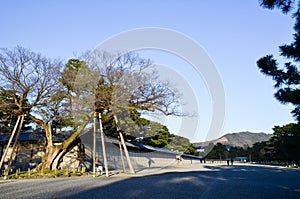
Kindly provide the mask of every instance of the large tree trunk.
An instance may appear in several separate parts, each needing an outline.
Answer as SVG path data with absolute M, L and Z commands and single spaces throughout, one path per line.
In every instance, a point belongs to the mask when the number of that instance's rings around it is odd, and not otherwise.
M 41 126 L 42 126 L 45 131 L 46 137 L 46 144 L 45 153 L 42 160 L 42 163 L 37 166 L 35 170 L 48 169 L 53 170 L 57 169 L 59 164 L 60 160 L 63 156 L 69 150 L 71 145 L 75 142 L 78 137 L 80 132 L 84 129 L 89 120 L 87 119 L 85 123 L 83 123 L 80 127 L 75 130 L 73 134 L 60 145 L 54 145 L 53 143 L 51 127 L 49 124 L 42 121 L 30 115 L 30 118 L 34 121 Z
M 53 169 L 51 170 L 54 170 L 58 168 L 59 164 L 60 161 L 63 156 L 66 152 L 62 151 L 60 151 L 53 160 L 51 168 Z
M 49 169 L 53 169 L 52 166 L 53 161 L 54 161 L 61 150 L 61 146 L 55 146 L 53 143 L 52 135 L 51 126 L 50 124 L 46 123 L 39 119 L 31 115 L 29 115 L 30 119 L 31 119 L 43 128 L 45 131 L 46 140 L 45 153 L 42 159 L 42 163 L 37 166 L 36 169 L 36 170 Z
M 61 149 L 55 146 L 47 145 L 45 154 L 43 158 L 42 162 L 39 169 L 48 169 L 53 170 L 57 168 L 55 167 L 54 169 L 53 164 L 53 163 L 56 159 L 61 150 Z
M 53 143 L 51 128 L 52 127 L 48 124 L 43 124 L 42 126 L 45 131 L 46 136 L 46 140 L 45 153 L 42 159 L 42 163 L 38 165 L 36 169 L 38 170 L 45 169 L 55 169 L 51 167 L 53 166 L 52 165 L 60 151 L 61 151 L 61 146 L 55 146 Z

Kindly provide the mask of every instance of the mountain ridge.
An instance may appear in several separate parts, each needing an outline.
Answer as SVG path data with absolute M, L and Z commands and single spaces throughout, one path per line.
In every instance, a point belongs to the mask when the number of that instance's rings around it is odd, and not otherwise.
M 272 136 L 272 134 L 268 134 L 263 132 L 259 132 L 257 133 L 246 131 L 241 131 L 243 132 L 228 133 L 216 139 L 208 141 L 200 142 L 195 142 L 192 144 L 196 147 L 200 147 L 199 146 L 203 147 L 209 145 L 209 143 L 213 143 L 214 144 L 218 143 L 227 144 L 233 146 L 241 147 L 245 147 L 249 146 L 249 147 L 253 146 L 254 143 L 259 142 L 265 141 L 269 140 Z

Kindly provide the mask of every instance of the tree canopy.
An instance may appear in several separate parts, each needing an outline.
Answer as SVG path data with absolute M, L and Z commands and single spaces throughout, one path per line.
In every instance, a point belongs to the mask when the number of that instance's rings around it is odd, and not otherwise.
M 69 73 L 68 71 L 73 70 L 73 73 L 77 73 L 76 78 L 73 74 L 69 79 L 73 82 L 71 91 L 73 112 L 75 114 L 75 121 L 78 122 L 82 121 L 81 117 L 94 110 L 101 113 L 105 129 L 105 134 L 117 137 L 117 126 L 114 120 L 114 116 L 118 118 L 118 126 L 126 136 L 130 139 L 142 138 L 148 144 L 162 147 L 168 143 L 169 132 L 166 127 L 157 123 L 149 121 L 141 117 L 142 113 L 157 111 L 161 112 L 166 115 L 178 115 L 177 107 L 179 102 L 179 95 L 175 88 L 167 82 L 159 80 L 159 76 L 153 71 L 149 70 L 151 64 L 150 60 L 142 58 L 138 55 L 133 53 L 128 53 L 113 55 L 106 52 L 96 50 L 87 55 L 82 61 L 78 60 L 70 60 L 68 64 L 74 65 L 74 64 L 83 66 L 78 70 L 76 66 L 67 66 L 65 73 Z
M 169 143 L 170 133 L 165 126 L 141 118 L 141 114 L 150 111 L 159 111 L 167 115 L 176 115 L 179 96 L 175 88 L 171 87 L 168 82 L 160 81 L 158 75 L 154 72 L 144 72 L 151 64 L 150 60 L 142 58 L 138 55 L 133 53 L 125 53 L 117 55 L 111 55 L 106 52 L 94 51 L 81 59 L 73 58 L 64 65 L 61 61 L 48 58 L 19 46 L 11 50 L 7 49 L 0 49 L 0 98 L 1 102 L 0 113 L 0 119 L 4 127 L 19 115 L 24 115 L 39 126 L 44 129 L 46 137 L 45 156 L 40 168 L 55 169 L 71 144 L 76 141 L 82 131 L 91 121 L 92 113 L 97 112 L 102 113 L 106 127 L 105 131 L 108 135 L 115 136 L 118 129 L 114 118 L 118 118 L 121 129 L 125 135 L 132 136 L 140 135 L 143 127 L 147 129 L 145 133 L 149 134 L 148 143 L 162 147 Z M 55 132 L 67 127 L 74 131 L 61 145 L 55 145 L 52 140 Z
M 273 55 L 267 55 L 261 58 L 256 62 L 261 72 L 266 75 L 271 77 L 275 81 L 274 88 L 276 89 L 275 98 L 284 104 L 290 103 L 295 107 L 292 113 L 295 118 L 300 122 L 300 72 L 299 68 L 300 60 L 300 12 L 298 7 L 293 14 L 293 18 L 295 19 L 294 31 L 295 30 L 293 43 L 283 45 L 279 47 L 280 55 L 287 61 L 282 65 L 280 65 Z M 270 9 L 277 8 L 281 9 L 285 13 L 290 13 L 293 9 L 296 1 L 288 0 L 260 0 L 262 6 Z
M 282 162 L 286 162 L 290 163 L 294 162 L 298 164 L 300 163 L 300 157 L 299 153 L 300 147 L 300 125 L 298 124 L 291 123 L 283 126 L 276 126 L 273 128 L 274 132 L 274 136 L 270 139 L 271 145 L 274 149 L 274 153 L 273 158 L 277 161 Z
M 295 0 L 260 0 L 260 5 L 265 8 L 272 9 L 276 8 L 281 9 L 283 13 L 287 13 L 290 12 L 293 7 L 293 6 L 295 2 Z
M 269 161 L 271 160 L 281 162 L 289 162 L 287 163 L 295 162 L 299 164 L 299 154 L 300 133 L 299 129 L 300 115 L 300 12 L 299 1 L 291 0 L 261 0 L 260 2 L 262 7 L 270 9 L 278 8 L 279 9 L 286 14 L 292 13 L 292 16 L 295 20 L 294 31 L 295 31 L 292 43 L 279 46 L 280 56 L 285 60 L 284 64 L 279 63 L 273 55 L 267 55 L 261 58 L 256 62 L 261 72 L 266 75 L 272 77 L 273 81 L 275 82 L 274 87 L 276 89 L 275 98 L 284 104 L 291 104 L 295 107 L 292 111 L 293 116 L 297 119 L 298 123 L 296 124 L 289 124 L 282 126 L 277 126 L 273 127 L 274 135 L 268 142 L 258 144 L 254 146 L 260 150 L 260 152 L 264 152 L 264 158 Z

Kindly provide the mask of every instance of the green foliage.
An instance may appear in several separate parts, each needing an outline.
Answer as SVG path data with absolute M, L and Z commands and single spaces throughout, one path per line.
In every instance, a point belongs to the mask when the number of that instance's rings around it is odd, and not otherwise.
M 251 161 L 258 162 L 268 162 L 273 161 L 273 149 L 270 142 L 269 142 L 263 141 L 265 142 L 258 142 L 253 145 L 248 151 L 249 155 Z
M 207 158 L 212 159 L 226 159 L 228 155 L 227 154 L 227 150 L 226 146 L 220 143 L 217 143 L 208 154 L 207 157 Z
M 119 124 L 126 140 L 136 141 L 144 144 L 162 148 L 166 146 L 171 140 L 171 136 L 167 127 L 157 122 L 154 122 L 141 117 L 141 115 L 138 111 L 133 109 L 126 112 L 124 117 L 119 117 Z M 118 133 L 116 124 L 112 114 L 109 112 L 105 112 L 102 114 L 102 118 L 104 129 L 104 131 L 107 136 L 114 137 L 118 137 Z
M 167 127 L 157 122 L 151 121 L 141 117 L 141 115 L 138 111 L 134 110 L 131 113 L 131 118 L 135 123 L 135 125 L 139 126 L 138 131 L 140 131 L 136 134 L 136 138 L 138 138 L 140 142 L 145 143 L 143 144 L 151 145 L 157 147 L 163 148 L 164 147 L 171 141 L 170 137 L 171 137 L 170 133 Z
M 72 58 L 74 59 L 69 59 L 68 62 L 67 62 L 59 80 L 67 89 L 70 93 L 70 91 L 74 91 L 74 82 L 76 81 L 76 77 L 80 69 L 86 68 L 87 67 L 85 62 L 81 60 Z
M 221 143 L 219 143 L 215 144 L 212 148 L 213 143 L 210 143 L 210 146 L 206 147 L 209 149 L 213 148 L 212 149 L 207 155 L 207 158 L 212 159 L 222 159 L 220 160 L 229 159 L 233 159 L 236 157 L 248 157 L 250 152 L 249 152 L 251 148 L 246 148 L 234 146 L 228 146 Z
M 61 129 L 65 127 L 71 127 L 75 128 L 75 123 L 73 115 L 71 111 L 73 110 L 71 107 L 73 98 L 74 98 L 78 97 L 76 92 L 77 92 L 75 87 L 74 85 L 76 81 L 76 78 L 80 70 L 86 69 L 87 67 L 86 63 L 83 61 L 78 59 L 72 58 L 74 59 L 69 59 L 67 63 L 65 65 L 64 70 L 60 73 L 60 77 L 58 80 L 61 85 L 62 85 L 62 89 L 56 93 L 56 94 L 53 98 L 52 96 L 52 101 L 54 101 L 58 103 L 62 101 L 64 102 L 63 107 L 61 108 L 55 109 L 55 113 L 54 111 L 55 116 L 53 119 L 51 126 L 54 132 L 59 129 Z
M 198 151 L 197 153 L 196 149 L 193 144 L 190 144 L 186 150 L 183 152 L 186 154 L 196 155 L 194 156 L 198 155 Z
M 238 147 L 234 146 L 235 147 L 230 147 L 229 150 L 228 158 L 243 157 L 248 157 L 249 155 L 249 148 Z
M 63 169 L 58 170 L 54 170 L 44 169 L 40 171 L 33 171 L 29 169 L 27 170 L 29 171 L 20 171 L 20 169 L 18 169 L 14 172 L 16 173 L 10 173 L 7 177 L 7 179 L 33 179 L 48 178 L 69 177 L 73 176 L 75 177 L 89 175 L 85 170 L 86 169 L 82 169 L 81 171 L 76 169 L 70 170 L 61 170 Z
M 14 91 L 8 90 L 1 90 L 0 93 L 0 132 L 11 132 L 13 129 L 16 123 L 17 119 L 19 115 L 23 111 L 20 111 L 18 106 L 15 103 L 14 95 Z M 22 127 L 22 131 L 30 130 L 32 128 L 30 125 L 32 122 L 28 117 L 24 117 L 24 119 Z M 19 101 L 20 99 L 16 94 L 17 99 L 15 100 Z
M 295 107 L 292 112 L 293 116 L 300 122 L 300 72 L 299 68 L 300 60 L 300 21 L 299 0 L 297 3 L 298 9 L 292 14 L 295 21 L 294 30 L 295 30 L 293 43 L 283 45 L 279 47 L 280 51 L 280 56 L 284 58 L 286 61 L 283 66 L 279 66 L 279 64 L 273 55 L 267 55 L 261 58 L 256 62 L 261 72 L 266 75 L 272 77 L 273 81 L 275 81 L 274 88 L 276 89 L 275 98 L 284 104 L 291 104 Z M 300 147 L 300 129 L 299 124 L 289 124 L 282 126 L 276 126 L 273 128 L 274 132 L 274 136 L 267 142 L 258 144 L 253 147 L 253 153 L 257 159 L 271 160 L 281 162 L 297 162 L 299 165 L 300 157 L 299 153 Z M 288 13 L 292 11 L 296 1 L 294 0 L 261 0 L 261 6 L 270 9 L 276 8 L 281 9 L 283 13 Z
M 267 55 L 261 58 L 256 62 L 261 72 L 266 75 L 271 77 L 275 82 L 274 88 L 276 89 L 275 98 L 284 104 L 290 103 L 295 107 L 292 113 L 295 118 L 300 122 L 300 73 L 299 69 L 300 53 L 300 12 L 298 11 L 293 14 L 295 20 L 295 24 L 294 28 L 295 32 L 294 37 L 294 41 L 290 44 L 286 44 L 279 47 L 280 51 L 280 55 L 287 61 L 283 66 L 279 66 L 277 61 L 273 55 Z M 289 0 L 290 1 L 280 0 L 275 1 L 273 0 L 262 0 L 261 3 L 262 6 L 270 9 L 275 8 L 279 8 L 285 13 L 290 12 L 295 1 Z
M 274 132 L 274 136 L 270 140 L 271 143 L 274 148 L 274 153 L 275 153 L 274 157 L 277 161 L 284 162 L 295 162 L 300 163 L 300 153 L 299 155 L 300 147 L 300 126 L 299 122 L 298 124 L 290 123 L 292 124 L 285 125 L 281 127 L 280 126 L 276 126 L 273 128 Z
M 300 124 L 291 123 L 283 126 L 275 126 L 273 129 L 274 132 L 272 137 L 268 141 L 255 143 L 252 147 L 247 149 L 247 155 L 251 156 L 251 160 L 257 162 L 267 162 L 274 161 L 279 163 L 283 163 L 287 164 L 291 163 L 295 163 L 300 164 L 300 157 L 299 153 L 300 147 Z
M 0 131 L 3 132 L 12 131 L 14 125 L 17 120 L 18 115 L 17 114 L 16 112 L 18 111 L 18 106 L 15 105 L 13 96 L 12 96 L 10 91 L 2 90 L 1 89 L 0 96 Z
M 161 130 L 158 131 L 155 135 L 151 136 L 149 144 L 154 146 L 161 147 L 161 148 L 164 147 L 169 143 L 170 139 L 170 134 L 167 127 L 165 126 L 163 126 Z
M 260 5 L 265 8 L 272 9 L 276 8 L 281 9 L 283 13 L 288 13 L 292 8 L 292 7 L 295 2 L 295 0 L 260 0 Z
M 187 154 L 196 154 L 194 146 L 193 147 L 189 140 L 190 139 L 181 136 L 175 135 L 171 135 L 169 144 L 165 147 L 172 150 L 177 150 L 183 152 Z

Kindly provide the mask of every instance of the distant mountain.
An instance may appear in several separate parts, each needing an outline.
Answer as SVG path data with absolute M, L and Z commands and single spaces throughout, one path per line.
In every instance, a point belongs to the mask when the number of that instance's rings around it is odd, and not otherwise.
M 244 132 L 240 132 L 238 133 L 230 133 L 223 136 L 217 139 L 209 141 L 204 142 L 200 142 L 194 143 L 192 144 L 196 147 L 201 146 L 206 146 L 211 142 L 215 144 L 218 143 L 227 144 L 233 146 L 238 146 L 240 147 L 249 146 L 251 147 L 254 143 L 259 142 L 265 141 L 269 140 L 272 136 L 272 134 L 260 133 Z

